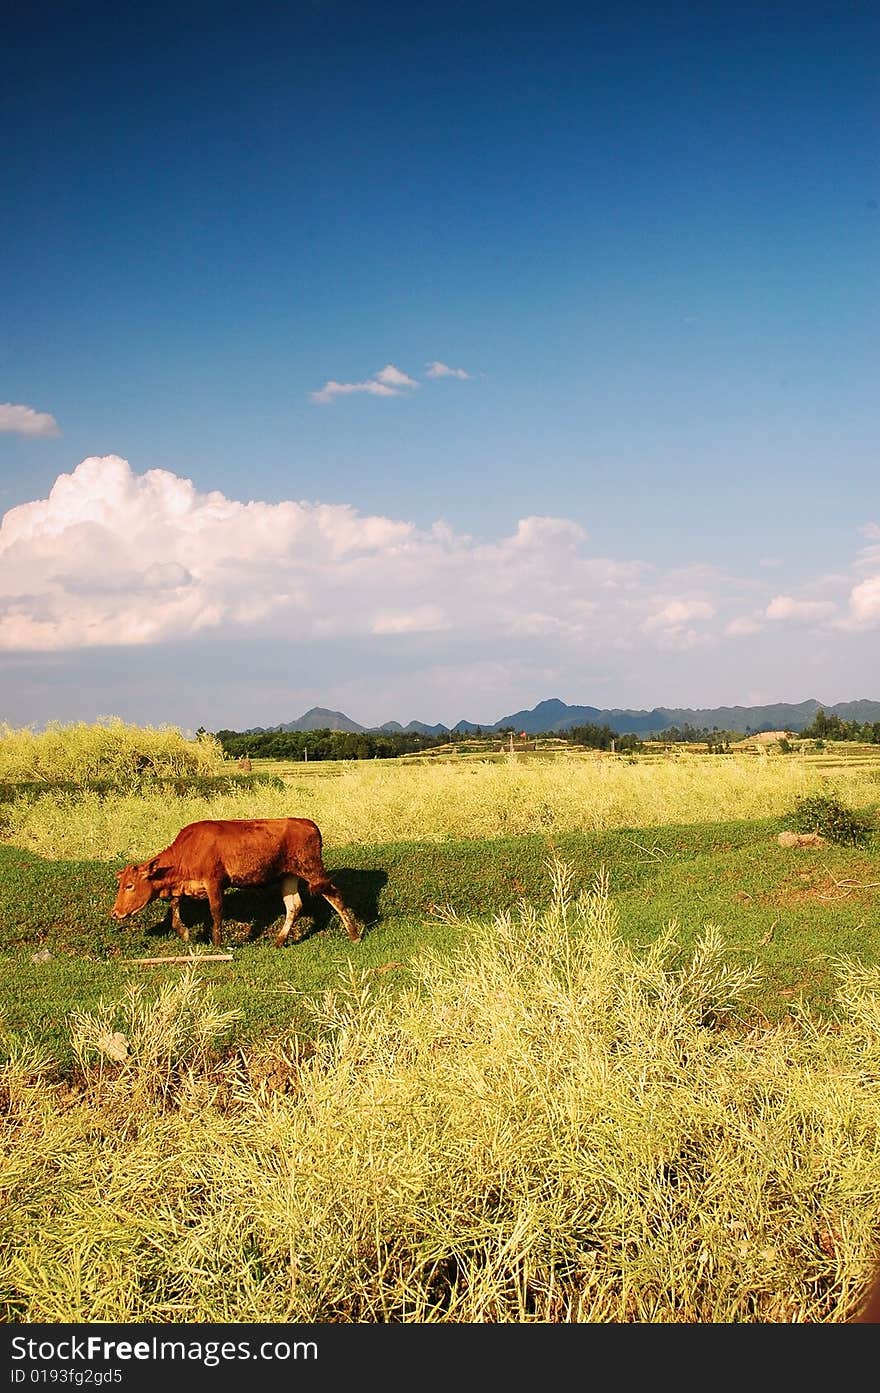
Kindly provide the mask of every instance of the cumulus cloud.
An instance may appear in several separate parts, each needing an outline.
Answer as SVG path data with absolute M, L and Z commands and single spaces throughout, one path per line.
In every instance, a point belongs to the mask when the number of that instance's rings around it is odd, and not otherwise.
M 863 628 L 880 626 L 880 573 L 861 582 L 852 589 L 849 599 L 850 612 L 847 620 L 848 626 Z
M 681 651 L 715 643 L 714 630 L 694 627 L 696 623 L 710 620 L 716 614 L 715 606 L 700 597 L 679 597 L 669 600 L 659 608 L 653 608 L 641 624 L 642 633 L 653 636 L 660 649 L 672 651 Z
M 860 579 L 849 589 L 847 608 L 838 621 L 838 627 L 842 630 L 860 630 L 880 627 L 880 525 L 870 522 L 860 529 L 867 541 L 857 557 L 854 568 Z
M 780 594 L 771 600 L 765 611 L 767 619 L 772 620 L 795 621 L 801 623 L 809 623 L 827 619 L 835 613 L 837 606 L 833 601 L 798 599 L 786 594 Z
M 452 377 L 465 380 L 471 376 L 464 369 L 451 367 L 440 361 L 435 360 L 426 364 L 426 376 L 430 378 L 441 378 Z
M 51 414 L 37 411 L 27 405 L 8 403 L 0 403 L 0 432 L 7 432 L 33 436 L 51 437 L 60 435 L 58 423 Z
M 753 573 L 739 579 L 706 567 L 657 568 L 637 558 L 602 556 L 574 519 L 543 515 L 525 516 L 501 535 L 477 538 L 439 521 L 427 528 L 341 504 L 285 500 L 275 503 L 235 500 L 161 468 L 136 474 L 125 459 L 112 455 L 85 459 L 70 473 L 59 475 L 48 497 L 13 508 L 0 519 L 0 651 L 8 655 L 58 655 L 120 647 L 143 650 L 161 642 L 194 654 L 196 645 L 222 644 L 229 653 L 245 641 L 268 653 L 280 649 L 336 653 L 335 667 L 350 673 L 353 666 L 339 655 L 382 651 L 384 661 L 403 669 L 415 653 L 433 669 L 460 670 L 497 652 L 537 668 L 610 671 L 616 654 L 641 665 L 653 654 L 678 653 L 676 672 L 690 651 L 737 642 L 737 668 L 743 639 L 772 626 L 775 652 L 803 647 L 804 624 L 820 628 L 830 643 L 844 613 L 852 630 L 880 625 L 880 568 L 847 580 L 820 578 L 818 590 L 762 597 Z M 823 597 L 849 592 L 849 608 Z
M 361 393 L 382 397 L 391 397 L 401 395 L 403 389 L 418 389 L 419 383 L 394 365 L 389 363 L 367 380 L 356 382 L 340 382 L 331 379 L 320 389 L 311 393 L 311 399 L 318 404 L 328 404 L 341 395 Z
M 678 630 L 690 620 L 704 620 L 712 618 L 715 613 L 714 606 L 704 600 L 694 599 L 677 599 L 671 601 L 646 619 L 643 626 L 645 630 L 668 629 Z
M 509 535 L 481 542 L 440 522 L 425 530 L 389 517 L 363 514 L 348 506 L 303 502 L 238 502 L 218 492 L 199 492 L 190 480 L 158 468 L 137 476 L 126 460 L 113 455 L 89 458 L 57 479 L 48 497 L 9 510 L 0 523 L 0 649 L 48 652 L 86 646 L 141 645 L 196 636 L 332 638 L 437 635 L 449 630 L 479 643 L 482 634 L 565 636 L 570 642 L 592 644 L 615 637 L 617 620 L 612 599 L 642 617 L 650 596 L 643 563 L 591 556 L 583 529 L 569 518 L 525 517 Z
M 758 617 L 746 615 L 736 617 L 725 624 L 724 633 L 732 637 L 749 637 L 763 631 L 764 625 Z
M 871 523 L 859 529 L 868 541 L 855 558 L 850 573 L 828 573 L 818 576 L 802 587 L 800 595 L 784 592 L 774 595 L 761 607 L 731 618 L 724 626 L 724 634 L 734 638 L 750 637 L 771 627 L 776 631 L 786 627 L 794 631 L 809 629 L 827 640 L 831 634 L 880 627 L 880 527 Z

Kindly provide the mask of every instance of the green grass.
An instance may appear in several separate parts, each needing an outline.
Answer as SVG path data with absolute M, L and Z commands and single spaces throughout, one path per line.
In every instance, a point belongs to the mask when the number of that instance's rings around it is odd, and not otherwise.
M 19 1044 L 0 1068 L 0 1319 L 9 1323 L 102 1322 L 439 1323 L 840 1323 L 856 1317 L 876 1265 L 880 1194 L 880 970 L 839 964 L 836 1020 L 825 1024 L 804 1010 L 776 1027 L 763 1024 L 750 1007 L 753 967 L 726 952 L 721 933 L 708 927 L 690 948 L 671 930 L 631 948 L 602 876 L 581 896 L 561 861 L 547 869 L 545 907 L 460 922 L 460 948 L 423 954 L 394 998 L 353 964 L 308 1006 L 309 1038 L 289 1035 L 260 1050 L 227 1053 L 233 1019 L 195 969 L 125 990 L 96 1011 L 73 1010 L 69 1024 L 76 1065 L 69 1082 L 55 1078 L 38 1051 Z
M 783 819 L 585 834 L 545 834 L 522 838 L 329 848 L 327 866 L 367 929 L 361 944 L 350 944 L 328 905 L 308 902 L 300 923 L 302 940 L 277 950 L 269 934 L 283 919 L 278 891 L 226 891 L 223 947 L 233 952 L 233 963 L 201 964 L 223 1007 L 241 1012 L 233 1033 L 234 1043 L 255 1041 L 299 1023 L 305 998 L 331 987 L 349 961 L 374 973 L 393 992 L 403 971 L 427 945 L 453 955 L 468 933 L 461 921 L 513 910 L 523 902 L 544 906 L 549 898 L 548 857 L 557 856 L 571 868 L 576 889 L 587 890 L 599 868 L 607 868 L 611 895 L 622 914 L 622 936 L 634 944 L 652 939 L 671 921 L 677 921 L 684 944 L 692 944 L 709 922 L 718 926 L 732 954 L 759 960 L 765 977 L 757 1000 L 767 1020 L 777 1020 L 803 1000 L 822 1012 L 830 1009 L 834 957 L 843 952 L 873 963 L 880 960 L 880 862 L 875 845 L 795 850 L 779 848 L 775 838 Z M 67 1017 L 72 1008 L 91 1009 L 132 979 L 162 981 L 180 973 L 180 967 L 134 965 L 130 959 L 189 951 L 164 924 L 164 906 L 157 902 L 121 926 L 110 920 L 118 863 L 46 860 L 14 847 L 0 845 L 0 1015 L 9 1031 L 41 1041 L 68 1063 Z M 184 902 L 193 952 L 211 952 L 205 906 Z
M 853 1319 L 877 1262 L 880 1195 L 880 844 L 877 763 L 856 769 L 843 752 L 832 783 L 795 757 L 652 757 L 650 764 L 584 758 L 491 764 L 264 768 L 285 786 L 252 780 L 246 792 L 64 792 L 6 802 L 0 858 L 0 1275 L 0 1321 L 250 1321 L 835 1322 Z M 353 945 L 324 901 L 306 904 L 300 941 L 276 949 L 271 932 L 283 915 L 277 890 L 226 892 L 224 941 L 233 961 L 213 963 L 204 905 L 185 903 L 197 966 L 133 961 L 182 953 L 158 903 L 120 927 L 109 919 L 122 860 L 149 853 L 190 817 L 270 815 L 316 815 L 330 872 L 367 929 Z M 777 843 L 799 793 L 839 794 L 866 816 L 866 843 L 787 849 Z

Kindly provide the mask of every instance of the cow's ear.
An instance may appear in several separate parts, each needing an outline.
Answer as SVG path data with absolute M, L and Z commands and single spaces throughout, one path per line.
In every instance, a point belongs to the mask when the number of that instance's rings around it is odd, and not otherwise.
M 159 864 L 159 857 L 157 856 L 143 864 L 142 870 L 146 877 L 152 879 L 160 872 L 161 868 Z

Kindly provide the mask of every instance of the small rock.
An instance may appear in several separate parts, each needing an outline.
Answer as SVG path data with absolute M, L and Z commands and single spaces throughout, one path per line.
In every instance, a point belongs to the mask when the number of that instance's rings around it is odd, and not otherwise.
M 798 833 L 786 830 L 779 833 L 777 840 L 780 846 L 791 848 L 816 848 L 823 847 L 828 843 L 819 833 Z
M 45 947 L 31 955 L 30 961 L 37 964 L 51 961 L 53 957 L 52 953 Z
M 120 1032 L 103 1031 L 98 1037 L 96 1043 L 99 1050 L 108 1057 L 117 1062 L 124 1062 L 128 1056 L 128 1043 L 125 1036 Z

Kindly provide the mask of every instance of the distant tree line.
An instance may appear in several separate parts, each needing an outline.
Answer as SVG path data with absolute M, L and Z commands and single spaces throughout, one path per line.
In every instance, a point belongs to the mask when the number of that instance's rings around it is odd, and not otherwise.
M 565 732 L 567 738 L 571 743 L 602 750 L 613 750 L 624 753 L 643 749 L 643 742 L 633 733 L 621 734 L 606 724 L 601 725 L 588 723 L 570 728 Z
M 835 714 L 829 714 L 819 707 L 811 724 L 801 731 L 801 737 L 834 741 L 855 741 L 863 743 L 880 744 L 880 722 L 867 722 L 847 721 Z
M 417 753 L 454 742 L 461 747 L 469 742 L 488 739 L 505 740 L 514 732 L 513 726 L 484 733 L 479 727 L 469 732 L 443 731 L 437 734 L 423 734 L 416 732 L 348 732 L 326 728 L 313 731 L 266 731 L 255 733 L 220 730 L 214 733 L 226 756 L 297 760 L 346 760 L 388 758 Z M 545 732 L 529 738 L 565 739 L 572 744 L 594 749 L 628 753 L 644 750 L 644 741 L 637 734 L 617 732 L 607 724 L 587 724 L 572 727 L 563 732 Z M 880 722 L 868 723 L 849 722 L 820 708 L 811 724 L 800 733 L 802 738 L 857 741 L 880 744 Z M 724 753 L 744 736 L 742 732 L 694 726 L 685 722 L 681 727 L 673 725 L 651 736 L 651 740 L 672 744 L 705 744 L 710 753 Z
M 312 731 L 269 731 L 254 733 L 220 730 L 215 733 L 226 755 L 233 758 L 247 757 L 295 760 L 349 760 L 375 758 L 390 758 L 418 751 L 449 742 L 449 733 L 434 736 L 410 732 L 371 733 L 342 731 L 326 728 Z
M 709 747 L 710 752 L 722 752 L 730 747 L 731 741 L 736 742 L 743 738 L 741 732 L 722 730 L 716 727 L 710 728 L 697 728 L 685 722 L 682 727 L 672 726 L 663 730 L 655 738 L 666 743 L 685 743 L 689 744 L 704 743 Z

